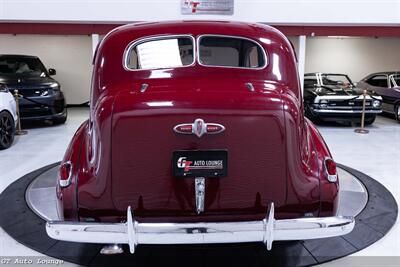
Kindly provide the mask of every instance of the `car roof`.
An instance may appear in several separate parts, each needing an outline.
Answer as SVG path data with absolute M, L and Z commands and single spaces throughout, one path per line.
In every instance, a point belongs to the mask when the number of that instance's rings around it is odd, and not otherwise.
M 162 35 L 170 35 L 185 34 L 197 36 L 198 35 L 221 35 L 245 37 L 256 40 L 260 38 L 265 37 L 282 40 L 282 39 L 286 39 L 282 33 L 276 29 L 265 24 L 228 21 L 213 21 L 191 20 L 183 20 L 179 21 L 144 22 L 128 24 L 116 28 L 107 34 L 103 39 L 103 43 L 112 36 L 124 36 L 122 39 L 128 38 L 132 41 L 144 37 Z

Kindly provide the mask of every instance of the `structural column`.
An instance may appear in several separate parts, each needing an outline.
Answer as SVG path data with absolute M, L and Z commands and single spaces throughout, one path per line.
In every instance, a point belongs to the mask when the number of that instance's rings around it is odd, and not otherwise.
M 301 35 L 299 36 L 298 45 L 298 69 L 302 92 L 303 94 L 304 88 L 304 81 L 305 63 L 306 45 L 306 37 L 305 35 Z
M 91 35 L 92 41 L 92 55 L 94 56 L 97 46 L 100 40 L 100 38 L 99 34 L 93 34 Z

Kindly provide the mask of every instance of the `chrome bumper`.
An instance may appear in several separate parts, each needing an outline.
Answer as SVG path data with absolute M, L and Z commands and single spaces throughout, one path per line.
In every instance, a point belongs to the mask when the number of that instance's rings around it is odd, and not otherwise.
M 46 223 L 46 229 L 47 233 L 51 238 L 59 240 L 76 242 L 110 244 L 128 244 L 130 248 L 130 252 L 134 254 L 135 248 L 138 244 L 192 244 L 225 243 L 262 242 L 266 244 L 268 250 L 272 249 L 272 242 L 280 240 L 301 240 L 323 238 L 344 235 L 352 231 L 355 223 L 353 217 L 333 217 L 307 218 L 276 220 L 274 218 L 274 206 L 271 204 L 268 215 L 264 220 L 258 221 L 228 222 L 177 223 L 140 223 L 134 220 L 132 214 L 130 206 L 127 210 L 127 223 L 96 223 L 55 221 Z

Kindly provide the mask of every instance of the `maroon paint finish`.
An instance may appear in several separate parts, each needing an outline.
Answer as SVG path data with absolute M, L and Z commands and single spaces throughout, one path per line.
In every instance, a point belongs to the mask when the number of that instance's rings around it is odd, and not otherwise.
M 193 22 L 140 23 L 118 28 L 105 37 L 98 49 L 94 63 L 92 86 L 90 119 L 72 142 L 69 150 L 81 147 L 79 158 L 73 158 L 68 150 L 65 160 L 71 160 L 76 169 L 75 182 L 71 187 L 58 191 L 76 191 L 76 196 L 69 194 L 70 198 L 63 197 L 65 208 L 77 201 L 76 214 L 66 213 L 68 219 L 107 221 L 124 221 L 127 207 L 132 206 L 137 220 L 147 222 L 177 222 L 254 220 L 264 218 L 269 204 L 274 201 L 277 218 L 294 218 L 308 216 L 327 216 L 336 214 L 338 183 L 328 183 L 323 167 L 324 158 L 331 156 L 324 142 L 311 122 L 305 120 L 294 53 L 289 42 L 279 31 L 264 25 L 227 22 Z M 123 56 L 126 48 L 132 42 L 146 36 L 188 34 L 196 38 L 203 34 L 217 34 L 249 38 L 259 43 L 266 50 L 268 65 L 260 70 L 200 66 L 197 62 L 193 66 L 171 69 L 128 71 L 123 68 Z M 199 215 L 195 211 L 194 179 L 179 179 L 172 176 L 171 158 L 174 150 L 209 150 L 213 149 L 228 150 L 228 176 L 220 178 L 206 178 L 205 211 Z M 173 129 L 177 124 L 192 123 L 199 117 L 207 123 L 222 124 L 227 129 L 219 134 L 206 134 L 201 137 L 176 133 Z M 147 90 L 140 93 L 140 88 L 143 83 L 149 84 Z M 249 91 L 246 85 L 251 82 L 255 91 Z

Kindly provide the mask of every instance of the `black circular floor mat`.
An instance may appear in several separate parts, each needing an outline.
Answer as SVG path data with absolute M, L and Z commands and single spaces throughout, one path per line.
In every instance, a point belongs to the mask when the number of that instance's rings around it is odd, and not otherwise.
M 138 246 L 134 255 L 129 254 L 128 248 L 124 247 L 125 253 L 118 255 L 106 256 L 99 253 L 102 245 L 66 242 L 50 239 L 47 235 L 45 229 L 45 221 L 32 212 L 25 200 L 25 192 L 30 183 L 36 178 L 59 163 L 54 163 L 30 173 L 17 180 L 4 190 L 0 196 L 0 226 L 13 238 L 24 245 L 39 252 L 55 258 L 85 266 L 158 266 L 185 266 L 243 266 L 248 267 L 255 266 L 310 266 L 343 257 L 356 252 L 372 244 L 384 236 L 394 224 L 397 218 L 398 208 L 395 200 L 390 192 L 380 183 L 368 176 L 354 169 L 342 165 L 338 165 L 359 179 L 367 188 L 369 196 L 367 205 L 364 209 L 356 218 L 356 224 L 354 230 L 346 236 L 312 240 L 285 242 L 274 242 L 272 251 L 267 251 L 264 245 L 260 243 L 232 244 L 224 245 L 142 245 Z

